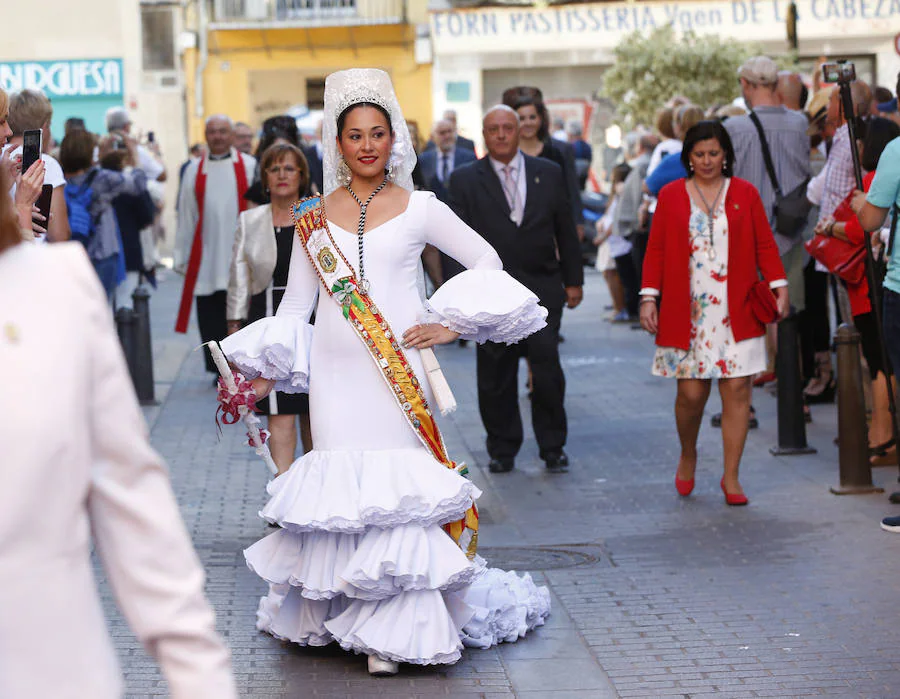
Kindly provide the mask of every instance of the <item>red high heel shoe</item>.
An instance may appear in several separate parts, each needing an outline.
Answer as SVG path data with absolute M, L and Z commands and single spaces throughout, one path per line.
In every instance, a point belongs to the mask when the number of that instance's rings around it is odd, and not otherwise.
M 694 477 L 688 480 L 680 480 L 676 471 L 675 480 L 675 486 L 678 493 L 681 497 L 686 497 L 690 495 L 694 489 L 695 481 Z
M 748 498 L 743 493 L 739 494 L 732 494 L 727 492 L 724 481 L 724 475 L 720 483 L 721 488 L 724 494 L 727 505 L 732 506 L 746 506 L 749 502 Z

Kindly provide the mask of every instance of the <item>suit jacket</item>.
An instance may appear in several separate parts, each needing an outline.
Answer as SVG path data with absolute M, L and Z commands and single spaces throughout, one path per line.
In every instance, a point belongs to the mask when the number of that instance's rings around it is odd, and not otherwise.
M 235 234 L 226 300 L 226 319 L 231 320 L 247 320 L 251 296 L 265 291 L 272 279 L 277 260 L 277 246 L 270 203 L 241 213 Z
M 456 147 L 460 149 L 476 151 L 474 141 L 463 136 L 457 134 Z M 430 138 L 427 142 L 424 151 L 436 150 L 436 145 Z
M 583 285 L 583 271 L 580 247 L 569 204 L 565 195 L 562 168 L 549 160 L 525 156 L 526 200 L 522 223 L 518 227 L 510 218 L 510 209 L 500 181 L 487 157 L 454 170 L 450 178 L 451 206 L 460 218 L 481 234 L 497 251 L 507 272 L 536 294 L 544 306 L 553 309 L 562 308 L 566 297 L 564 287 Z
M 170 696 L 181 699 L 237 697 L 227 649 L 216 634 L 213 612 L 203 595 L 204 574 L 183 523 L 162 461 L 151 448 L 104 293 L 82 246 L 74 242 L 40 247 L 25 242 L 0 254 L 0 298 L 16 302 L 0 304 L 0 326 L 14 329 L 0 337 L 0 365 L 5 369 L 5 388 L 19 405 L 4 416 L 4 436 L 0 445 L 0 697 L 11 699 L 50 697 L 57 699 L 118 699 L 123 695 L 120 672 L 103 613 L 91 564 L 93 542 L 121 609 L 135 635 L 160 664 L 169 684 Z M 50 430 L 41 418 L 48 395 L 59 418 Z
M 446 182 L 442 183 L 438 177 L 439 153 L 437 149 L 423 152 L 419 157 L 418 163 L 424 182 L 424 188 L 429 191 L 434 192 L 438 199 L 446 204 L 450 200 Z M 454 151 L 453 170 L 476 160 L 477 156 L 473 150 L 464 149 L 457 146 Z
M 643 269 L 642 284 L 644 289 L 659 291 L 659 328 L 656 338 L 656 345 L 689 350 L 691 333 L 690 228 L 691 202 L 684 178 L 662 187 L 652 223 Z M 732 331 L 736 342 L 765 334 L 765 326 L 754 317 L 747 301 L 751 288 L 759 279 L 759 272 L 768 283 L 785 280 L 785 273 L 759 193 L 751 183 L 732 177 L 725 200 L 725 209 L 728 222 L 728 258 L 727 303 Z
M 323 193 L 323 163 L 319 156 L 315 145 L 302 145 L 301 148 L 307 160 L 309 166 L 311 183 L 315 184 L 319 193 Z

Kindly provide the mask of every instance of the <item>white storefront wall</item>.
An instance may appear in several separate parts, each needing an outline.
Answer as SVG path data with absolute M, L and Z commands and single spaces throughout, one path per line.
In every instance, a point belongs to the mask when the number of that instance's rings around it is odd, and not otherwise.
M 26 87 L 44 90 L 55 106 L 53 134 L 60 138 L 64 116 L 83 116 L 92 130 L 102 130 L 105 108 L 121 104 L 130 110 L 135 137 L 144 136 L 152 129 L 168 168 L 167 198 L 173 211 L 179 164 L 186 158 L 186 136 L 183 89 L 180 77 L 163 85 L 154 73 L 144 70 L 141 23 L 141 3 L 137 0 L 43 0 L 30 3 L 18 3 L 14 15 L 15 21 L 6 32 L 0 52 L 0 86 L 12 91 Z M 172 5 L 175 18 L 181 16 L 177 5 Z
M 613 64 L 613 48 L 628 34 L 670 24 L 680 31 L 693 31 L 757 44 L 765 51 L 775 55 L 786 51 L 785 15 L 790 0 L 729 0 L 705 2 L 630 2 L 565 5 L 540 9 L 532 7 L 490 7 L 432 12 L 430 22 L 433 62 L 433 103 L 436 116 L 448 107 L 458 111 L 461 130 L 471 136 L 480 133 L 480 116 L 487 102 L 494 102 L 500 95 L 486 93 L 484 71 L 500 71 L 519 76 L 531 69 L 597 66 L 597 79 L 591 90 L 567 97 L 587 97 L 599 87 L 601 68 Z M 900 66 L 895 40 L 900 30 L 900 0 L 797 0 L 800 56 L 874 56 L 877 82 L 894 88 Z

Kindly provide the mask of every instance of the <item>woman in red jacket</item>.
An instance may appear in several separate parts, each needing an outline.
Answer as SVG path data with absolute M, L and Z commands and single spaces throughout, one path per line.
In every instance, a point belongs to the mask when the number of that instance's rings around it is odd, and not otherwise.
M 873 400 L 872 418 L 868 434 L 872 466 L 897 464 L 897 448 L 894 443 L 892 420 L 890 413 L 888 391 L 883 359 L 874 315 L 871 311 L 868 282 L 864 276 L 859 284 L 845 283 L 848 293 L 854 325 L 860 334 L 862 350 L 872 378 Z M 868 173 L 864 179 L 864 190 L 868 193 L 879 159 L 888 143 L 900 136 L 900 126 L 886 118 L 874 118 L 865 123 L 866 132 L 861 151 L 861 167 Z M 863 228 L 850 207 L 851 194 L 835 212 L 833 221 L 820 223 L 815 231 L 822 235 L 833 236 L 852 243 L 862 248 L 865 244 Z
M 761 272 L 776 295 L 779 313 L 783 318 L 789 307 L 785 274 L 759 194 L 750 183 L 733 177 L 734 151 L 727 132 L 718 121 L 702 121 L 690 129 L 685 137 L 682 159 L 689 176 L 661 189 L 644 262 L 641 295 L 641 325 L 656 337 L 657 348 L 652 374 L 678 379 L 675 417 L 682 451 L 675 478 L 676 489 L 682 497 L 692 493 L 697 459 L 696 441 L 713 379 L 717 379 L 723 406 L 724 477 L 720 483 L 728 505 L 746 505 L 748 501 L 737 478 L 748 427 L 752 376 L 766 368 L 765 327 L 753 314 L 747 299 Z

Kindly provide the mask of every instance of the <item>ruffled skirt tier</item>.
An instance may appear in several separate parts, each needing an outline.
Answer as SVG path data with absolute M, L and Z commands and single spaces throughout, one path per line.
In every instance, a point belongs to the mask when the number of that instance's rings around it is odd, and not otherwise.
M 469 481 L 438 463 L 422 448 L 373 451 L 313 451 L 297 461 L 288 472 L 269 484 L 270 500 L 259 514 L 282 528 L 245 550 L 248 566 L 269 584 L 269 594 L 260 601 L 257 627 L 277 637 L 303 645 L 324 645 L 335 640 L 345 649 L 412 664 L 444 664 L 457 662 L 464 644 L 484 648 L 503 641 L 513 641 L 544 621 L 549 612 L 549 592 L 534 585 L 530 577 L 487 568 L 480 558 L 471 563 L 440 526 L 460 519 L 480 491 Z

